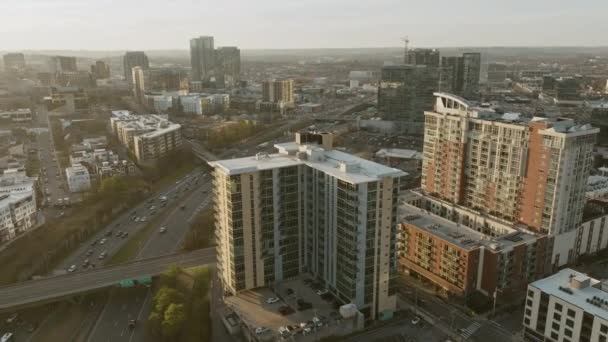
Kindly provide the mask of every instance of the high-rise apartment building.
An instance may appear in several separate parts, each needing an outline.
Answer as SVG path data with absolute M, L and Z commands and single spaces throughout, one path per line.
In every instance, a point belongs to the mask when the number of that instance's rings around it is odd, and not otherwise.
M 201 37 L 190 39 L 190 57 L 191 63 L 192 81 L 201 82 L 209 82 L 211 77 L 215 76 L 216 58 L 216 53 L 214 47 L 214 38 L 210 36 L 201 36 Z
M 416 65 L 425 65 L 431 67 L 440 67 L 440 54 L 439 50 L 435 49 L 412 49 L 407 52 L 405 59 L 405 64 Z
M 587 179 L 592 165 L 594 141 L 600 130 L 587 125 L 578 125 L 571 119 L 525 118 L 516 114 L 500 115 L 488 109 L 473 107 L 464 99 L 446 93 L 436 93 L 435 111 L 425 112 L 425 131 L 422 174 L 422 191 L 452 203 L 465 206 L 479 212 L 511 222 L 525 224 L 529 229 L 542 233 L 557 234 L 576 228 L 581 221 Z
M 284 103 L 292 106 L 294 103 L 294 84 L 293 80 L 289 79 L 275 79 L 271 80 L 267 80 L 263 82 L 262 87 L 263 102 L 278 103 Z
M 481 53 L 465 53 L 459 57 L 458 56 L 442 57 L 442 66 L 451 73 L 451 79 L 452 83 L 451 90 L 454 94 L 469 98 L 477 98 L 479 91 L 479 85 L 481 66 Z
M 55 56 L 50 58 L 50 64 L 51 72 L 59 73 L 62 72 L 78 72 L 77 66 L 76 57 L 68 56 Z
M 236 47 L 219 47 L 216 51 L 216 85 L 218 88 L 233 87 L 237 85 L 240 79 L 241 63 L 240 50 Z
M 273 284 L 307 272 L 323 283 L 326 288 L 343 303 L 354 303 L 368 317 L 375 319 L 391 316 L 396 306 L 395 288 L 396 264 L 395 256 L 396 214 L 399 193 L 405 182 L 403 172 L 332 149 L 332 134 L 307 132 L 297 134 L 295 143 L 277 144 L 278 154 L 261 154 L 251 157 L 212 162 L 214 173 L 217 255 L 218 272 L 226 289 L 233 293 Z
M 381 73 L 381 79 L 377 94 L 378 104 L 378 110 L 385 119 L 390 120 L 412 122 L 424 122 L 424 111 L 433 109 L 434 98 L 433 93 L 438 90 L 440 83 L 440 78 L 439 69 L 434 67 L 429 67 L 425 65 L 392 65 L 383 67 Z
M 99 60 L 93 65 L 91 65 L 91 72 L 93 75 L 95 79 L 105 79 L 110 77 L 110 66 L 106 63 L 103 61 Z
M 488 108 L 476 107 L 462 97 L 437 92 L 434 110 L 425 112 L 425 121 L 421 191 L 413 191 L 404 201 L 402 212 L 403 222 L 399 246 L 402 267 L 425 277 L 452 293 L 467 294 L 474 290 L 490 295 L 498 291 L 523 290 L 529 282 L 542 278 L 575 257 L 568 255 L 576 251 L 577 237 L 582 220 L 587 179 L 593 162 L 593 146 L 599 130 L 587 125 L 578 125 L 572 119 L 527 118 L 514 113 L 500 114 Z
M 160 68 L 151 68 L 143 70 L 145 87 L 145 92 L 159 92 L 170 91 L 189 90 L 189 73 L 187 69 L 183 68 L 175 68 L 164 67 Z
M 149 61 L 147 55 L 142 51 L 127 51 L 123 58 L 123 66 L 124 74 L 125 78 L 129 85 L 132 85 L 133 81 L 133 74 L 132 69 L 135 67 L 140 67 L 145 70 L 149 68 Z
M 136 102 L 142 105 L 145 101 L 145 80 L 144 69 L 141 67 L 137 66 L 132 68 L 132 77 L 131 75 L 132 82 L 132 86 L 133 96 Z
M 566 268 L 551 276 L 529 284 L 527 294 L 523 320 L 525 341 L 599 342 L 608 340 L 608 281 L 602 281 L 592 278 L 585 274 Z
M 8 72 L 9 71 L 20 71 L 24 70 L 26 65 L 25 60 L 24 54 L 22 53 L 9 53 L 4 55 L 3 56 L 4 70 Z
M 507 73 L 507 65 L 503 63 L 489 63 L 487 71 L 487 82 L 490 84 L 501 84 L 505 82 Z

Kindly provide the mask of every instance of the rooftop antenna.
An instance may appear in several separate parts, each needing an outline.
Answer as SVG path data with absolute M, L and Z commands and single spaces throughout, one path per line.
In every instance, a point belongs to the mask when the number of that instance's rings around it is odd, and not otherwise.
M 407 64 L 408 64 L 409 46 L 409 41 L 410 43 L 408 36 L 406 36 L 401 38 L 401 39 L 404 43 L 404 63 Z

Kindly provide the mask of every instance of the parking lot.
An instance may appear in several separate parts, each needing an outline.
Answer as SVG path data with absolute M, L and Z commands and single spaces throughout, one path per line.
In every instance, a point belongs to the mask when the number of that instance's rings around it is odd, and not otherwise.
M 300 341 L 313 341 L 327 336 L 347 334 L 354 330 L 354 319 L 342 319 L 330 294 L 322 296 L 316 293 L 322 293 L 323 289 L 306 278 L 300 278 L 279 283 L 273 289 L 265 288 L 242 292 L 235 296 L 227 297 L 225 301 L 241 318 L 242 322 L 249 328 L 249 333 L 261 341 L 268 341 L 276 338 L 283 339 L 294 339 Z

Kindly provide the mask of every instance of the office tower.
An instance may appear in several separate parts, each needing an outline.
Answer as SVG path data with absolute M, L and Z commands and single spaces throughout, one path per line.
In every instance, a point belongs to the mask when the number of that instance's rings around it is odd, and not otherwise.
M 78 72 L 77 68 L 76 57 L 64 56 L 55 56 L 50 58 L 50 63 L 51 71 L 56 73 L 61 72 Z
M 66 87 L 90 88 L 95 86 L 95 81 L 93 75 L 87 71 L 79 71 L 75 72 L 60 72 L 55 74 L 54 85 Z
M 501 84 L 505 82 L 507 73 L 507 68 L 506 64 L 502 63 L 489 63 L 487 73 L 487 82 L 490 84 Z
M 25 62 L 25 58 L 23 53 L 10 53 L 3 55 L 4 69 L 6 71 L 22 71 L 24 70 L 26 65 Z
M 190 39 L 190 49 L 192 81 L 208 83 L 215 74 L 214 72 L 216 65 L 215 61 L 216 53 L 214 49 L 214 38 L 210 36 L 201 36 L 201 37 Z
M 481 57 L 480 53 L 465 53 L 459 57 L 458 56 L 442 57 L 442 68 L 443 66 L 448 73 L 451 69 L 452 92 L 457 95 L 473 99 L 477 97 L 479 93 L 479 84 L 481 65 Z
M 422 65 L 394 65 L 392 66 L 383 66 L 381 73 L 381 79 L 377 94 L 378 104 L 378 110 L 385 119 L 390 120 L 410 122 L 423 122 L 424 115 L 424 111 L 432 109 L 434 98 L 433 94 L 439 87 L 440 81 L 439 68 L 429 67 Z
M 140 67 L 145 70 L 149 68 L 149 61 L 147 55 L 142 51 L 127 51 L 123 58 L 123 64 L 124 76 L 130 86 L 133 82 L 132 78 L 133 74 L 132 69 L 135 67 Z
M 262 85 L 263 102 L 276 103 L 294 104 L 294 93 L 293 80 L 289 79 L 284 79 L 280 80 L 276 79 L 264 81 Z
M 110 77 L 110 68 L 108 64 L 103 61 L 99 60 L 93 65 L 91 65 L 91 72 L 93 75 L 95 79 L 105 79 Z
M 278 154 L 261 154 L 251 157 L 218 161 L 210 163 L 214 168 L 217 256 L 218 272 L 226 289 L 233 293 L 274 284 L 307 272 L 320 281 L 341 303 L 354 303 L 368 317 L 374 319 L 389 317 L 395 309 L 395 295 L 396 257 L 395 250 L 396 218 L 395 211 L 400 190 L 405 183 L 403 172 L 332 149 L 333 135 L 326 133 L 305 132 L 296 134 L 296 142 L 277 144 Z
M 558 100 L 565 101 L 573 101 L 580 100 L 579 83 L 577 79 L 573 77 L 562 77 L 557 79 L 555 83 L 555 93 Z
M 524 310 L 523 322 L 524 328 L 523 335 L 525 341 L 587 341 L 608 341 L 608 282 L 595 279 L 572 269 L 567 268 L 551 276 L 529 284 Z
M 467 101 L 449 94 L 437 93 L 435 110 L 425 113 L 425 131 L 422 174 L 422 191 L 452 203 L 465 206 L 478 212 L 514 223 L 525 224 L 529 229 L 540 233 L 557 234 L 576 228 L 581 221 L 587 179 L 593 162 L 593 146 L 599 130 L 588 125 L 578 125 L 571 119 L 525 118 L 516 114 L 500 115 L 486 108 L 474 108 Z
M 477 98 L 479 94 L 479 85 L 481 66 L 481 53 L 463 53 L 463 66 L 462 70 L 463 74 L 462 96 L 466 98 Z
M 424 65 L 432 67 L 440 67 L 440 55 L 439 50 L 435 49 L 412 49 L 414 50 L 409 50 L 405 60 L 405 64 L 418 65 Z
M 164 67 L 160 68 L 150 68 L 144 71 L 144 76 L 145 92 L 159 92 L 170 91 L 189 90 L 189 74 L 187 69 L 181 68 L 173 68 Z
M 132 86 L 133 94 L 135 101 L 140 104 L 144 104 L 145 100 L 144 96 L 145 92 L 145 80 L 144 71 L 142 67 L 137 66 L 132 68 Z
M 219 47 L 216 51 L 216 85 L 218 88 L 233 87 L 237 85 L 240 79 L 241 62 L 240 51 L 237 47 Z

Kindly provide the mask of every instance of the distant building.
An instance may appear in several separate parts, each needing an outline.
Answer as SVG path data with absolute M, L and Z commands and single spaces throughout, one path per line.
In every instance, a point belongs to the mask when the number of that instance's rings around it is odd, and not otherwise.
M 55 56 L 50 58 L 50 66 L 51 72 L 57 73 L 60 72 L 78 72 L 77 66 L 76 57 L 68 56 Z
M 141 104 L 145 104 L 145 78 L 144 71 L 142 67 L 137 66 L 132 68 L 132 78 L 131 76 L 133 97 L 137 103 Z
M 572 341 L 589 342 L 608 341 L 608 282 L 595 279 L 575 270 L 566 268 L 553 275 L 529 284 L 525 303 L 523 320 L 525 341 L 560 341 L 567 342 Z
M 62 87 L 69 87 L 90 88 L 96 85 L 93 75 L 87 71 L 77 71 L 75 72 L 57 72 L 55 75 L 55 80 L 54 85 Z
M 133 81 L 133 74 L 132 69 L 135 67 L 140 67 L 143 69 L 149 69 L 149 61 L 147 55 L 142 51 L 127 51 L 123 58 L 123 66 L 124 74 L 125 78 L 129 85 L 132 85 Z
M 9 53 L 4 55 L 3 54 L 4 70 L 7 72 L 13 72 L 22 71 L 26 68 L 25 58 L 23 53 Z
M 378 110 L 383 118 L 387 120 L 410 122 L 423 122 L 424 118 L 424 111 L 433 109 L 434 98 L 433 94 L 439 87 L 440 76 L 437 68 L 428 67 L 424 65 L 392 65 L 382 67 L 380 86 L 378 88 Z
M 88 169 L 84 166 L 79 164 L 75 164 L 65 169 L 66 177 L 69 190 L 73 193 L 85 192 L 91 190 L 91 181 Z
M 43 99 L 49 110 L 64 106 L 64 111 L 69 114 L 81 113 L 87 110 L 89 105 L 88 99 L 88 95 L 84 89 L 77 87 L 50 87 L 51 94 Z
M 11 122 L 27 122 L 32 120 L 32 113 L 31 109 L 27 108 L 23 108 L 19 109 L 6 111 L 0 110 L 0 121 Z
M 282 103 L 288 106 L 293 106 L 295 101 L 294 100 L 294 84 L 293 80 L 289 79 L 273 79 L 264 81 L 262 85 L 263 102 L 276 103 Z
M 455 94 L 466 98 L 473 99 L 477 98 L 479 94 L 479 85 L 481 66 L 481 53 L 465 53 L 460 57 L 442 57 L 442 66 L 451 73 L 451 92 Z
M 230 107 L 230 96 L 227 94 L 190 94 L 188 95 L 180 96 L 179 99 L 183 112 L 187 114 L 206 115 L 215 115 L 227 111 Z
M 201 36 L 201 37 L 190 39 L 190 53 L 192 81 L 200 81 L 205 83 L 210 81 L 211 77 L 215 76 L 215 68 L 216 64 L 215 60 L 216 54 L 214 47 L 214 38 L 210 36 Z
M 236 47 L 219 47 L 216 51 L 216 88 L 234 87 L 237 86 L 240 80 L 241 64 L 241 59 L 240 50 Z
M 162 67 L 160 68 L 149 68 L 143 70 L 145 90 L 147 92 L 167 92 L 183 90 L 188 91 L 189 89 L 189 73 L 187 69 L 183 68 L 174 68 Z
M 440 54 L 439 50 L 435 49 L 413 49 L 409 50 L 405 58 L 405 64 L 416 65 L 424 65 L 432 67 L 440 67 Z
M 488 84 L 501 84 L 505 82 L 507 73 L 507 68 L 506 64 L 502 63 L 489 63 L 487 71 L 487 80 Z
M 139 164 L 153 164 L 159 159 L 170 154 L 181 147 L 182 143 L 181 134 L 181 125 L 170 122 L 165 115 L 134 115 L 127 111 L 112 111 L 112 116 L 110 120 L 113 133 L 117 136 L 118 140 L 134 154 Z
M 360 83 L 365 83 L 370 82 L 377 78 L 377 74 L 372 71 L 358 71 L 354 70 L 356 71 L 350 71 L 349 74 L 349 80 L 352 80 L 357 81 Z
M 99 60 L 93 65 L 91 65 L 91 72 L 93 75 L 95 79 L 106 79 L 110 77 L 110 66 L 106 63 L 103 61 Z

